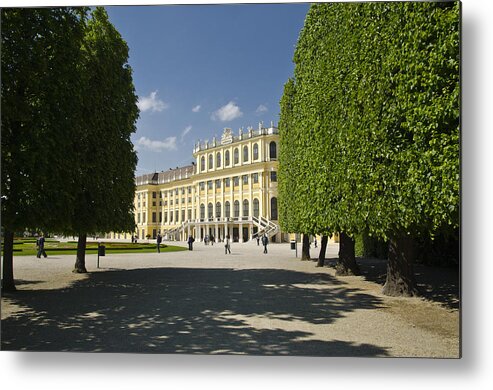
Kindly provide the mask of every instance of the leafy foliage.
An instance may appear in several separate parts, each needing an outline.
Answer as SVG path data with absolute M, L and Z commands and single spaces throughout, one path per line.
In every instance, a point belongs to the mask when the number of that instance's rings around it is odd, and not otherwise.
M 295 51 L 295 77 L 286 84 L 281 102 L 279 195 L 281 224 L 284 229 L 325 233 L 329 231 L 343 231 L 353 234 L 363 231 L 383 239 L 396 234 L 432 235 L 457 228 L 459 220 L 459 3 L 393 2 L 341 3 L 314 4 L 309 11 Z
M 69 209 L 74 199 L 71 189 L 73 144 L 72 140 L 73 126 L 77 121 L 77 112 L 74 108 L 74 92 L 78 84 L 77 68 L 83 36 L 82 10 L 68 8 L 40 9 L 24 8 L 20 9 L 2 9 L 2 54 L 1 58 L 2 98 L 2 189 L 2 227 L 7 230 L 22 230 L 26 227 L 54 230 L 64 230 L 73 220 Z
M 74 189 L 75 199 L 72 232 L 77 233 L 90 233 L 116 231 L 134 231 L 133 202 L 135 189 L 134 176 L 137 159 L 130 137 L 135 130 L 135 123 L 138 116 L 137 99 L 132 81 L 131 69 L 128 64 L 128 47 L 109 20 L 105 10 L 99 6 L 92 13 L 86 27 L 83 49 L 83 60 L 80 65 L 82 77 L 81 104 L 81 118 L 79 130 L 75 139 L 76 166 L 74 178 Z

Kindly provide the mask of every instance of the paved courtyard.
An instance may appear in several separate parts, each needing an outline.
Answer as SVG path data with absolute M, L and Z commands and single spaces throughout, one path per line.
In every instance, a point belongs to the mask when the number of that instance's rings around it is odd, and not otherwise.
M 3 350 L 132 352 L 328 356 L 360 356 L 379 357 L 402 356 L 459 357 L 459 317 L 457 309 L 418 298 L 390 298 L 381 294 L 381 285 L 362 277 L 336 277 L 333 267 L 316 268 L 313 261 L 300 261 L 287 244 L 271 244 L 267 255 L 257 243 L 232 244 L 232 255 L 225 255 L 223 244 L 207 245 L 195 243 L 193 251 L 152 254 L 117 254 L 100 258 L 100 270 L 96 267 L 97 255 L 88 255 L 85 260 L 89 274 L 72 274 L 75 256 L 50 256 L 40 260 L 32 256 L 14 258 L 14 270 L 18 291 L 2 297 L 1 346 Z M 327 259 L 337 258 L 338 244 L 328 246 Z M 312 249 L 311 255 L 316 258 L 319 249 Z

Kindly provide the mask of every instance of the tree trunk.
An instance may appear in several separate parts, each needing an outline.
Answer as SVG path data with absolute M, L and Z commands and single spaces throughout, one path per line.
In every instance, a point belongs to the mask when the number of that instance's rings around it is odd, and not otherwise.
M 9 231 L 5 231 L 4 234 L 3 260 L 3 273 L 2 288 L 2 292 L 9 292 L 16 291 L 15 283 L 13 273 L 13 249 L 14 233 Z
M 359 267 L 356 262 L 355 257 L 355 243 L 354 239 L 349 236 L 346 233 L 342 232 L 340 234 L 340 242 L 339 257 L 338 261 L 336 265 L 336 275 L 341 276 L 360 275 L 360 271 Z
M 414 238 L 406 234 L 402 234 L 391 238 L 389 242 L 389 250 L 387 268 L 387 275 L 385 284 L 383 288 L 383 294 L 390 296 L 403 296 L 407 297 L 419 295 L 414 276 L 413 265 L 416 254 L 416 244 Z
M 319 255 L 318 260 L 317 267 L 323 267 L 324 265 L 326 253 L 326 250 L 328 242 L 328 236 L 324 235 L 323 235 L 321 239 L 321 243 Z
M 303 234 L 302 243 L 302 253 L 301 260 L 310 260 L 310 248 L 309 235 L 307 234 Z
M 75 266 L 73 272 L 76 273 L 87 273 L 87 271 L 85 265 L 85 254 L 86 246 L 87 234 L 79 234 L 78 239 L 77 251 L 76 260 Z

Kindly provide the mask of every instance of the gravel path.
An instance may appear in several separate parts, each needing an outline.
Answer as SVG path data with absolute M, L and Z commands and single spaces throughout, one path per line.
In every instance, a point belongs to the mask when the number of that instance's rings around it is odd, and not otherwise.
M 3 350 L 177 353 L 331 356 L 418 357 L 459 358 L 459 311 L 419 298 L 392 298 L 381 295 L 381 286 L 362 277 L 336 277 L 333 267 L 316 268 L 314 262 L 297 260 L 287 244 L 271 244 L 267 256 L 256 243 L 232 244 L 232 255 L 225 255 L 221 243 L 210 247 L 196 242 L 193 251 L 153 254 L 117 254 L 100 258 L 101 269 L 96 268 L 97 255 L 86 256 L 87 275 L 73 274 L 74 256 L 50 256 L 40 260 L 33 257 L 16 257 L 13 262 L 18 292 L 2 296 L 1 317 L 1 346 Z M 338 245 L 328 245 L 327 258 L 337 257 Z M 312 249 L 312 257 L 319 251 Z

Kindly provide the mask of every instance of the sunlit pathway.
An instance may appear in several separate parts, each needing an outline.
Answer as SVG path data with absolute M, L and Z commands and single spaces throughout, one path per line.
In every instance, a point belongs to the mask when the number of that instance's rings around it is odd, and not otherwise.
M 206 246 L 202 243 L 195 243 L 193 251 L 138 255 L 132 254 L 109 255 L 100 259 L 100 269 L 96 268 L 97 255 L 87 256 L 88 275 L 71 274 L 75 256 L 50 256 L 45 260 L 28 257 L 15 257 L 15 274 L 19 291 L 2 297 L 2 349 L 9 350 L 181 353 L 336 356 L 418 356 L 457 357 L 459 343 L 454 323 L 451 331 L 428 324 L 398 314 L 397 308 L 404 306 L 421 317 L 439 318 L 458 323 L 458 315 L 418 299 L 387 298 L 380 293 L 380 286 L 357 277 L 336 278 L 332 267 L 316 268 L 313 261 L 300 261 L 287 244 L 271 244 L 267 255 L 257 243 L 233 244 L 231 255 L 225 255 L 223 245 Z M 327 258 L 337 257 L 338 245 L 329 245 Z M 312 249 L 312 257 L 318 256 L 318 249 Z

